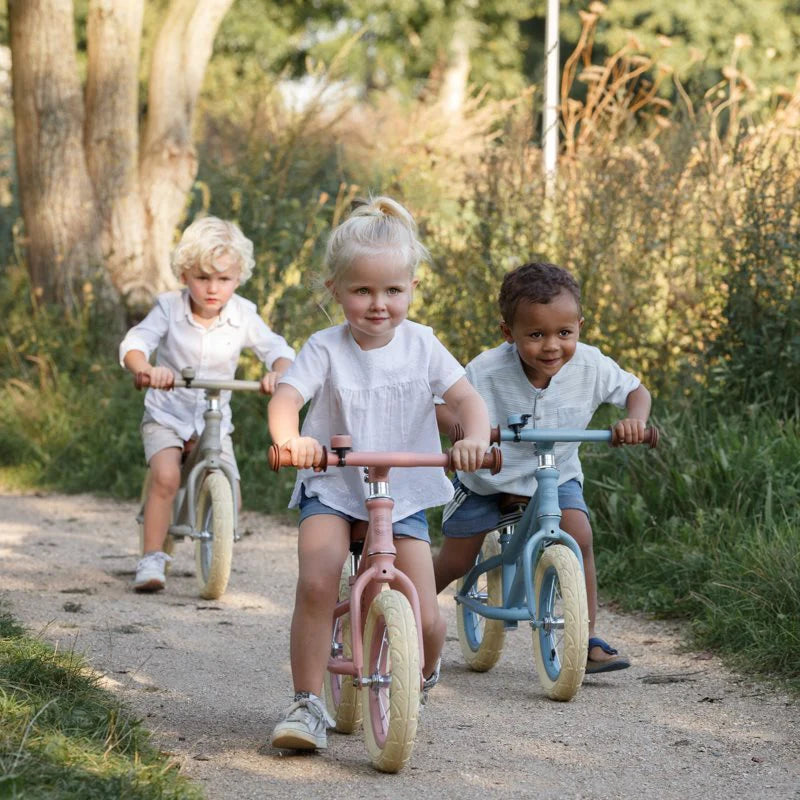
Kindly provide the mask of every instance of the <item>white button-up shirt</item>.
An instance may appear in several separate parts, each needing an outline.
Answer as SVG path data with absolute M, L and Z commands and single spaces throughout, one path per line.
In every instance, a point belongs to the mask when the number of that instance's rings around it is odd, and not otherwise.
M 129 330 L 119 347 L 120 364 L 131 349 L 141 351 L 149 359 L 153 351 L 157 351 L 156 365 L 168 368 L 178 376 L 184 367 L 193 367 L 197 379 L 231 380 L 234 376 L 242 348 L 251 348 L 269 371 L 278 358 L 294 359 L 295 352 L 282 337 L 271 330 L 258 314 L 255 304 L 235 294 L 221 310 L 217 319 L 207 329 L 193 319 L 188 289 L 159 294 L 154 306 L 144 320 Z M 151 390 L 145 394 L 145 421 L 155 421 L 171 428 L 186 441 L 202 431 L 204 426 L 205 397 L 203 391 L 193 389 Z M 223 435 L 232 432 L 230 392 L 225 390 L 220 396 Z

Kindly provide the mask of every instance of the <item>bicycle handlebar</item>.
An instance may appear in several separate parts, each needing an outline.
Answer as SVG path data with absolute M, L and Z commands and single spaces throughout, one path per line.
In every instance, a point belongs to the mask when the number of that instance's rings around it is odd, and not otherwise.
M 416 467 L 441 467 L 453 470 L 451 451 L 443 453 L 379 452 L 367 452 L 345 451 L 339 447 L 330 451 L 323 445 L 323 454 L 319 464 L 314 465 L 314 470 L 325 472 L 329 466 L 343 466 Z M 291 466 L 291 454 L 287 451 L 281 451 L 279 446 L 273 443 L 269 448 L 268 457 L 271 469 L 277 472 L 282 467 Z M 480 469 L 489 469 L 493 475 L 498 473 L 502 466 L 502 454 L 499 448 L 491 448 L 485 455 Z
M 226 390 L 261 391 L 261 383 L 257 381 L 233 380 L 193 379 L 188 380 L 175 377 L 172 386 L 164 387 L 163 391 L 169 391 L 175 388 L 185 388 L 215 390 Z M 134 377 L 134 384 L 137 390 L 150 388 L 150 374 L 143 372 L 137 372 Z
M 576 430 L 560 429 L 530 429 L 520 430 L 518 434 L 509 428 L 503 429 L 498 425 L 490 429 L 490 442 L 496 444 L 506 441 L 545 442 L 578 442 L 606 441 L 612 446 L 616 446 L 614 427 L 607 430 L 592 430 L 580 429 Z M 654 426 L 645 429 L 644 440 L 641 444 L 648 444 L 651 450 L 657 446 L 660 436 L 659 429 Z M 458 441 L 464 437 L 463 429 L 460 423 L 455 423 L 450 429 L 448 435 L 452 443 Z
M 614 428 L 601 430 L 571 429 L 529 429 L 517 431 L 506 428 L 502 428 L 498 425 L 492 428 L 490 434 L 490 442 L 499 443 L 504 441 L 543 442 L 607 442 L 612 446 L 617 446 L 623 444 L 616 440 L 616 433 Z M 652 449 L 657 446 L 660 434 L 657 427 L 652 426 L 644 430 L 644 440 L 639 444 L 646 444 Z

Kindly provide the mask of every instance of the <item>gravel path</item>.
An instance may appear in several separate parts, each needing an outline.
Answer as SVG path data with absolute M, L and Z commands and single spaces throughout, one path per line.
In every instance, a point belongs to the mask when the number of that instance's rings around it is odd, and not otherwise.
M 728 671 L 710 654 L 685 651 L 676 626 L 601 609 L 598 628 L 635 660 L 631 670 L 587 679 L 575 701 L 563 705 L 541 695 L 532 665 L 530 635 L 523 629 L 509 635 L 501 661 L 490 673 L 474 674 L 464 668 L 456 636 L 452 593 L 440 598 L 449 623 L 442 678 L 422 716 L 411 764 L 397 776 L 378 774 L 370 767 L 360 735 L 331 734 L 326 754 L 285 756 L 264 745 L 270 731 L 289 699 L 288 636 L 295 575 L 295 527 L 278 519 L 246 512 L 242 520 L 248 535 L 235 547 L 232 583 L 221 601 L 201 601 L 195 593 L 193 553 L 189 544 L 180 544 L 165 594 L 139 597 L 130 590 L 136 543 L 133 505 L 88 496 L 0 495 L 0 590 L 24 624 L 47 640 L 80 651 L 156 733 L 157 741 L 213 799 L 366 797 L 597 798 L 800 798 L 800 702 Z

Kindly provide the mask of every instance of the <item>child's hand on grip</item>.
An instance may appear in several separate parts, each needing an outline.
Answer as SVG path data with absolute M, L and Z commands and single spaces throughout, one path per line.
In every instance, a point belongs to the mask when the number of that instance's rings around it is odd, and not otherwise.
M 455 443 L 451 451 L 452 464 L 454 468 L 467 472 L 472 472 L 480 468 L 482 464 L 484 456 L 489 447 L 489 442 L 477 439 L 469 438 L 465 438 Z
M 290 438 L 281 445 L 281 450 L 289 452 L 291 456 L 291 465 L 297 468 L 304 469 L 314 467 L 319 464 L 322 458 L 323 452 L 321 444 L 315 438 L 299 436 Z
M 618 446 L 634 444 L 639 444 L 644 441 L 645 425 L 645 420 L 634 418 L 626 418 L 616 423 L 613 428 L 613 437 L 612 446 Z

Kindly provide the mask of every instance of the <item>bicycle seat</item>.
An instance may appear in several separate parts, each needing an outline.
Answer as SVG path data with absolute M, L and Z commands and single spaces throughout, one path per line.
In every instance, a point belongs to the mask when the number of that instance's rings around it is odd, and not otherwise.
M 349 549 L 352 554 L 359 556 L 362 554 L 364 544 L 368 528 L 368 522 L 363 520 L 356 520 L 351 524 L 350 541 Z
M 498 507 L 501 513 L 504 514 L 517 509 L 521 511 L 525 508 L 530 500 L 530 497 L 523 496 L 505 493 L 501 493 L 498 502 Z

